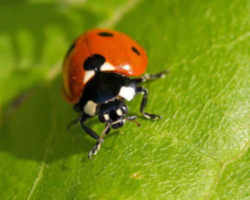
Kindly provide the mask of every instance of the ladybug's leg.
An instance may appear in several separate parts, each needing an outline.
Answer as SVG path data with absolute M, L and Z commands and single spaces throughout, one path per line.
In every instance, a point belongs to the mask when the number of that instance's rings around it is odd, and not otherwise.
M 92 137 L 97 140 L 99 139 L 99 137 L 96 132 L 91 129 L 92 128 L 87 127 L 84 123 L 89 117 L 88 117 L 84 115 L 83 115 L 80 121 L 81 126 L 84 131 L 89 135 Z
M 141 102 L 140 108 L 140 112 L 142 113 L 145 118 L 150 119 L 157 119 L 162 118 L 159 115 L 147 113 L 148 112 L 144 112 L 145 107 L 147 103 L 148 94 L 148 90 L 147 89 L 140 86 L 139 85 L 136 89 L 136 93 L 141 93 L 143 94 L 143 98 Z
M 100 149 L 103 142 L 104 142 L 104 138 L 108 133 L 110 130 L 111 124 L 106 124 L 106 126 L 104 130 L 101 134 L 99 138 L 98 137 L 96 145 L 90 150 L 92 151 L 89 151 L 88 156 L 90 158 L 94 155 L 96 155 Z
M 159 73 L 153 74 L 146 74 L 140 78 L 133 79 L 136 83 L 140 83 L 148 81 L 150 81 L 160 78 L 164 78 L 167 72 L 168 74 L 168 71 L 166 70 Z

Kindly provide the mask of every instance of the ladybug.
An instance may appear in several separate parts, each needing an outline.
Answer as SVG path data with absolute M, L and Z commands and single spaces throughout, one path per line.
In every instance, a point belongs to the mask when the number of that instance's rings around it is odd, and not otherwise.
M 143 96 L 140 107 L 140 111 L 146 119 L 157 119 L 161 117 L 155 114 L 151 114 L 144 111 L 147 101 L 148 93 L 147 89 L 139 85 L 146 81 L 157 79 L 165 76 L 166 71 L 155 74 L 146 74 L 141 76 L 146 70 L 148 58 L 144 49 L 132 39 L 123 33 L 106 29 L 93 29 L 78 37 L 69 49 L 64 59 L 63 68 L 64 94 L 68 102 L 74 104 L 74 110 L 80 114 L 80 118 L 72 121 L 68 127 L 79 122 L 83 130 L 89 135 L 96 140 L 96 144 L 89 152 L 88 157 L 90 158 L 98 152 L 104 140 L 104 136 L 112 129 L 116 129 L 122 127 L 126 121 L 134 121 L 136 116 L 128 114 L 128 108 L 125 101 L 130 101 L 134 98 L 136 94 L 142 94 Z M 98 116 L 100 122 L 105 124 L 104 131 L 99 135 L 90 128 L 85 125 L 86 121 L 94 116 Z

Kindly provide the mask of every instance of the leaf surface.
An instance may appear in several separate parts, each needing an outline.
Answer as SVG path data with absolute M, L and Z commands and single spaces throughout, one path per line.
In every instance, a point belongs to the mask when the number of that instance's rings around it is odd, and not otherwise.
M 249 165 L 250 69 L 249 55 L 250 37 L 249 20 L 250 6 L 248 0 L 236 0 L 231 2 L 224 0 L 204 1 L 200 0 L 188 1 L 175 0 L 165 1 L 141 1 L 131 6 L 127 6 L 133 0 L 125 2 L 110 1 L 113 6 L 111 10 L 108 5 L 94 1 L 86 1 L 87 8 L 75 4 L 73 8 L 62 10 L 67 20 L 61 21 L 60 17 L 55 22 L 45 26 L 41 21 L 31 26 L 42 27 L 48 38 L 42 46 L 49 51 L 39 50 L 43 52 L 42 59 L 32 59 L 24 55 L 17 55 L 13 62 L 19 57 L 27 68 L 27 76 L 20 84 L 36 87 L 16 111 L 10 112 L 8 108 L 3 110 L 0 127 L 0 199 L 80 199 L 162 199 L 175 200 L 179 199 L 210 200 L 245 200 L 249 198 Z M 148 72 L 158 72 L 168 68 L 170 72 L 166 78 L 145 85 L 149 90 L 149 99 L 146 111 L 162 115 L 163 119 L 152 122 L 139 117 L 141 128 L 129 122 L 122 128 L 109 134 L 97 156 L 91 160 L 87 159 L 87 154 L 95 142 L 80 130 L 78 125 L 70 131 L 66 131 L 66 126 L 75 116 L 70 105 L 66 104 L 61 95 L 62 80 L 58 72 L 48 79 L 49 69 L 31 71 L 31 62 L 41 66 L 49 66 L 62 58 L 69 40 L 85 26 L 81 23 L 87 23 L 86 28 L 93 27 L 101 22 L 130 35 L 146 48 L 149 56 Z M 0 71 L 6 78 L 0 78 L 0 82 L 15 79 L 10 85 L 14 91 L 20 91 L 19 82 L 24 77 L 19 70 L 14 74 L 7 68 Z M 25 42 L 24 51 L 16 51 L 24 54 L 36 46 L 27 45 L 37 40 L 29 39 L 27 35 L 13 33 L 19 42 Z M 140 96 L 128 105 L 131 113 L 139 113 Z M 102 131 L 103 125 L 94 120 L 87 123 L 98 132 Z M 71 24 L 82 24 L 74 29 L 63 29 L 68 19 Z M 86 16 L 82 10 L 93 11 L 92 17 Z M 110 21 L 105 21 L 102 11 L 110 16 Z M 4 59 L 0 61 L 8 63 L 8 50 Z M 7 49 L 8 42 L 0 36 Z M 1 102 L 10 102 L 9 97 Z M 34 55 L 42 56 L 34 51 Z M 40 44 L 43 39 L 37 39 Z M 28 17 L 23 14 L 22 19 Z M 119 6 L 118 12 L 115 5 Z M 62 42 L 62 47 L 58 48 Z

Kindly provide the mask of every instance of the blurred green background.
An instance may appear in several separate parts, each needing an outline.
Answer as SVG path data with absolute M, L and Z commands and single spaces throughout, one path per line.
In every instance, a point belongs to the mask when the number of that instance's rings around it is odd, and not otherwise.
M 248 200 L 250 195 L 249 175 L 250 81 L 250 0 L 212 0 L 208 1 L 198 0 L 114 0 L 104 1 L 98 0 L 1 0 L 0 5 L 0 195 L 0 200 L 15 199 L 56 199 L 60 200 L 105 199 L 153 199 L 236 200 Z M 61 64 L 66 51 L 76 37 L 87 30 L 95 27 L 105 27 L 124 32 L 144 46 L 149 56 L 148 72 L 157 72 L 168 68 L 171 72 L 165 79 L 145 84 L 150 93 L 147 111 L 157 113 L 163 116 L 163 120 L 151 122 L 140 118 L 141 128 L 137 127 L 133 124 L 127 124 L 121 129 L 113 132 L 107 137 L 99 154 L 92 160 L 87 160 L 87 153 L 95 142 L 83 133 L 78 125 L 69 131 L 65 130 L 68 122 L 76 116 L 71 107 L 63 100 L 62 93 Z M 140 96 L 129 104 L 129 108 L 134 114 L 139 108 Z M 99 132 L 103 129 L 103 125 L 94 120 L 87 124 Z

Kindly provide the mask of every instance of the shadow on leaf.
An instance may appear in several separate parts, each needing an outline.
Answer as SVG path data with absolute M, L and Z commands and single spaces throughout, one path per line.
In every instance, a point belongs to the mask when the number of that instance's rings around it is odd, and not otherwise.
M 67 157 L 79 153 L 87 157 L 87 153 L 94 145 L 95 141 L 90 138 L 81 130 L 79 126 L 75 127 L 70 130 L 67 130 L 67 125 L 72 118 L 73 110 L 64 100 L 61 93 L 61 81 L 59 78 L 45 86 L 43 86 L 36 88 L 33 94 L 28 98 L 25 101 L 19 109 L 9 115 L 4 115 L 0 129 L 0 151 L 6 152 L 10 153 L 19 158 L 31 160 L 42 161 L 49 162 Z M 95 123 L 90 121 L 90 124 Z

